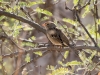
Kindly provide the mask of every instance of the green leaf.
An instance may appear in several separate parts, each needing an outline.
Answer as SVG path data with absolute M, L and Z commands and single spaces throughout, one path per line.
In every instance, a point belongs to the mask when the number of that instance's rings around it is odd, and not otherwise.
M 13 13 L 13 9 L 11 8 L 6 8 L 6 11 L 11 13 L 12 11 Z
M 50 18 L 46 16 L 44 16 L 41 20 L 41 21 L 48 20 Z
M 97 19 L 96 22 L 98 26 L 100 23 L 100 19 Z
M 32 6 L 38 4 L 45 4 L 45 2 L 41 0 L 35 2 L 31 2 L 31 0 L 28 5 L 28 6 Z
M 76 6 L 79 0 L 75 0 L 73 1 L 74 5 L 75 6 Z
M 5 62 L 3 62 L 3 66 L 6 66 L 8 64 Z M 0 69 L 2 69 L 2 65 L 0 63 Z
M 85 8 L 84 7 L 85 11 L 82 15 L 82 19 L 83 18 L 90 12 L 89 5 L 88 4 Z
M 74 21 L 70 19 L 63 18 L 63 21 L 73 25 L 77 25 L 77 22 Z
M 23 42 L 22 45 L 25 46 L 29 46 L 34 47 L 35 45 L 33 43 L 29 42 Z
M 76 65 L 82 65 L 82 63 L 78 61 L 74 61 L 70 62 L 67 62 L 66 66 L 70 66 L 69 65 L 71 66 Z
M 14 6 L 13 9 L 13 11 L 17 10 L 17 12 L 20 8 L 20 6 Z
M 49 70 L 55 70 L 55 67 L 51 65 L 48 65 L 46 69 Z
M 24 27 L 23 30 L 28 31 L 32 30 L 34 28 L 31 28 L 27 26 L 28 27 Z
M 69 51 L 65 51 L 64 56 L 65 59 L 68 57 Z
M 33 53 L 36 54 L 40 56 L 42 56 L 42 52 L 40 51 L 36 52 Z
M 23 28 L 23 26 L 21 25 L 17 25 L 16 28 L 17 30 Z
M 20 32 L 19 32 L 22 27 L 23 29 L 23 26 L 22 25 L 18 25 L 14 24 L 11 29 L 14 31 L 12 33 L 14 37 L 17 37 L 18 36 Z
M 27 54 L 25 60 L 27 63 L 30 62 L 30 56 L 31 55 Z
M 3 26 L 4 25 L 5 26 L 9 26 L 9 23 L 8 22 L 4 22 Z
M 79 56 L 80 58 L 83 62 L 87 59 L 85 53 L 83 51 L 79 53 Z
M 59 63 L 62 67 L 63 66 L 65 65 L 61 62 L 63 61 L 58 61 L 58 65 Z
M 32 40 L 36 40 L 36 37 L 34 36 L 31 37 Z
M 3 16 L 0 16 L 0 21 L 4 19 L 5 18 L 7 17 Z
M 52 71 L 52 75 L 64 75 L 68 73 L 69 73 L 69 72 L 68 68 L 61 67 L 57 69 Z
M 92 62 L 92 58 L 97 54 L 97 51 L 93 51 L 91 55 L 91 56 L 88 57 L 89 62 Z
M 52 13 L 46 10 L 42 9 L 38 7 L 37 7 L 35 11 L 39 13 L 42 13 L 49 16 L 52 16 Z
M 19 6 L 27 6 L 27 3 L 25 2 L 19 2 Z

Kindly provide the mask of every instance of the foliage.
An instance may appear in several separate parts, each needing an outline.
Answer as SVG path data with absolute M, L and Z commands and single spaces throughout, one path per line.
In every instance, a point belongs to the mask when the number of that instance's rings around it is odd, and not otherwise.
M 2 71 L 2 75 L 6 75 L 5 73 L 9 73 L 7 75 L 12 75 L 12 71 L 16 71 L 14 68 L 19 69 L 17 68 L 22 69 L 24 65 L 25 67 L 31 63 L 31 65 L 35 65 L 33 70 L 41 70 L 41 67 L 42 65 L 40 66 L 37 64 L 41 63 L 43 66 L 47 66 L 45 74 L 49 75 L 48 74 L 48 71 L 50 75 L 62 75 L 69 74 L 76 75 L 77 72 L 82 70 L 84 73 L 85 74 L 87 72 L 97 71 L 99 74 L 100 68 L 100 62 L 98 61 L 93 61 L 94 58 L 100 56 L 100 53 L 95 50 L 97 49 L 91 50 L 90 45 L 91 46 L 95 48 L 93 41 L 94 40 L 99 47 L 100 45 L 100 27 L 99 29 L 100 21 L 99 16 L 98 9 L 95 9 L 99 2 L 96 5 L 96 0 L 86 0 L 88 1 L 82 0 L 73 0 L 73 7 L 71 8 L 65 7 L 68 8 L 66 11 L 69 10 L 72 14 L 73 16 L 70 18 L 66 17 L 67 13 L 63 11 L 63 15 L 62 13 L 62 9 L 56 6 L 57 3 L 59 6 L 59 0 L 55 0 L 50 3 L 46 3 L 46 1 L 42 0 L 31 1 L 29 0 L 0 0 L 0 12 L 1 10 L 3 11 L 12 14 L 16 14 L 14 15 L 19 16 L 30 22 L 36 23 L 37 24 L 38 23 L 41 29 L 40 30 L 42 29 L 42 26 L 41 26 L 43 22 L 48 20 L 52 20 L 61 31 L 65 31 L 66 36 L 68 36 L 69 40 L 72 44 L 74 44 L 73 41 L 80 44 L 85 47 L 84 45 L 88 46 L 90 49 L 85 49 L 87 48 L 81 49 L 78 53 L 78 57 L 80 60 L 81 61 L 75 60 L 67 61 L 67 60 L 69 57 L 72 50 L 71 51 L 65 50 L 63 55 L 60 55 L 60 52 L 56 53 L 56 51 L 48 51 L 48 55 L 49 56 L 45 57 L 45 52 L 48 50 L 39 51 L 37 50 L 40 48 L 42 50 L 41 43 L 39 42 L 43 41 L 41 42 L 45 41 L 45 37 L 36 29 L 32 27 L 34 27 L 35 24 L 33 24 L 33 26 L 30 26 L 30 25 L 20 21 L 21 20 L 16 20 L 16 18 L 11 18 L 7 16 L 2 16 L 0 13 L 0 49 L 1 47 L 0 54 L 0 71 Z M 43 44 L 43 49 L 45 49 L 44 46 L 49 47 L 49 45 L 45 44 Z M 18 65 L 14 67 L 10 67 L 14 65 L 11 64 L 17 65 L 13 62 L 15 61 L 17 64 Z M 44 60 L 38 60 L 39 57 L 46 59 Z M 32 63 L 33 61 L 31 61 L 31 57 L 35 62 L 36 63 Z M 66 0 L 66 6 L 67 4 L 67 3 L 71 0 Z M 12 59 L 4 59 L 8 57 L 8 56 Z M 52 63 L 53 62 L 57 65 L 51 65 Z M 11 69 L 7 69 L 7 67 L 13 68 Z M 62 21 L 58 23 L 57 19 L 58 20 Z M 19 63 L 21 63 L 19 68 L 18 62 Z M 88 20 L 92 17 L 91 21 Z M 94 39 L 91 40 L 90 36 Z M 78 46 L 77 45 L 76 43 L 74 47 Z M 85 26 L 86 30 L 85 30 L 83 26 Z M 85 31 L 87 30 L 89 33 L 89 34 Z M 50 54 L 52 57 L 53 58 L 50 58 Z M 59 12 L 58 14 L 58 10 L 60 10 Z M 30 70 L 30 66 L 28 67 Z M 42 69 L 46 69 L 44 67 Z M 63 7 L 64 9 L 64 4 Z M 23 63 L 25 62 L 26 64 Z M 41 71 L 36 71 L 39 72 Z M 50 0 L 46 0 L 48 1 Z M 52 8 L 53 6 L 53 10 Z M 59 25 L 60 23 L 60 27 Z M 88 53 L 88 57 L 87 55 Z M 19 60 L 18 58 L 19 56 Z

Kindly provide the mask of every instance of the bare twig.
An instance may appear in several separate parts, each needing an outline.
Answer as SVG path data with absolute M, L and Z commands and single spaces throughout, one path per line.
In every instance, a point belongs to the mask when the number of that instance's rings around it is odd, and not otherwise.
M 95 0 L 94 5 L 94 13 L 93 17 L 94 15 L 95 27 L 96 39 L 97 44 L 98 43 L 98 39 L 97 41 L 98 38 L 97 33 L 97 27 L 98 27 L 96 19 L 99 19 L 98 14 L 97 1 L 98 0 Z
M 3 59 L 1 59 L 0 64 L 1 62 L 2 70 L 3 75 L 7 75 L 5 71 L 5 68 L 3 64 Z M 2 50 L 3 46 L 3 41 L 2 39 L 1 48 L 1 55 L 3 55 L 3 48 Z
M 16 47 L 23 50 L 23 48 L 19 47 L 14 41 L 14 40 L 9 37 L 6 33 L 4 29 L 3 30 L 2 25 L 0 25 L 0 26 L 2 30 L 6 36 L 6 38 L 10 40 Z
M 78 12 L 76 12 L 76 14 L 77 20 L 86 32 L 96 47 L 98 47 L 97 43 L 95 41 L 90 34 L 86 28 L 82 23 L 79 17 Z
M 97 44 L 90 34 L 86 28 L 82 23 L 78 14 L 78 12 L 89 4 L 90 4 L 90 1 L 92 0 L 89 0 L 87 4 L 80 9 L 77 9 L 77 5 L 75 6 L 73 10 L 68 8 L 66 5 L 67 9 L 68 9 L 74 13 L 75 13 L 76 20 L 77 20 L 86 32 L 94 44 L 95 46 L 99 48 Z
M 16 69 L 21 71 L 22 71 L 24 67 L 30 64 L 30 63 L 34 63 L 36 61 L 40 58 L 47 54 L 49 51 L 47 51 L 43 53 L 43 55 L 31 60 L 30 62 L 23 64 L 20 68 Z M 14 73 L 17 71 L 15 70 L 13 74 L 12 75 L 14 75 Z M 22 70 L 20 70 L 20 69 L 21 69 Z
M 86 6 L 90 4 L 91 0 L 89 0 L 85 5 L 78 9 L 80 10 L 84 9 Z
M 63 51 L 72 50 L 68 47 L 66 47 L 62 48 L 62 51 L 61 48 L 50 47 L 41 47 L 39 48 L 33 48 L 29 50 L 25 50 L 24 53 L 24 54 L 29 53 L 41 51 L 51 50 L 51 51 L 55 50 L 54 51 L 58 50 L 57 51 L 65 52 Z M 76 47 L 72 47 L 76 50 L 80 50 L 85 49 L 96 50 L 100 52 L 100 49 L 98 47 L 90 46 L 74 46 Z M 18 53 L 20 53 L 20 51 L 18 52 L 13 52 L 13 54 L 12 53 L 4 55 L 2 55 L 2 58 L 13 57 L 14 54 L 14 56 L 18 56 Z
M 96 63 L 95 67 L 91 70 L 93 71 L 99 64 L 100 66 L 100 61 L 97 63 Z
M 15 71 L 14 75 L 19 75 L 19 70 L 20 72 L 19 68 L 21 65 L 22 60 L 22 56 L 24 52 L 24 50 L 20 49 L 17 50 L 20 51 L 18 54 L 16 67 L 16 71 Z M 20 45 L 21 43 L 21 41 L 17 41 L 19 42 Z

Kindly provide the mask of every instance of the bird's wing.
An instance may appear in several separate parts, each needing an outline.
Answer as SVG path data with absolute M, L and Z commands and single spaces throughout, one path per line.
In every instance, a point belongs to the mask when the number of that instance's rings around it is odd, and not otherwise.
M 60 35 L 59 30 L 60 29 L 51 29 L 53 30 L 48 30 L 47 33 L 47 35 L 50 41 L 52 42 L 61 43 L 63 46 L 63 42 Z
M 70 46 L 69 41 L 66 35 L 59 29 L 57 30 L 60 32 L 58 32 L 60 36 L 60 37 L 62 40 L 64 44 L 69 46 L 69 44 Z

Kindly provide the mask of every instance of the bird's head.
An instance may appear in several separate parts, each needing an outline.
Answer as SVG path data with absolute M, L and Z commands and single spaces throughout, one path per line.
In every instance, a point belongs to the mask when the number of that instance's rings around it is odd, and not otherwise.
M 49 21 L 47 22 L 46 22 L 41 26 L 44 26 L 46 30 L 53 28 L 56 28 L 56 26 L 53 22 Z

